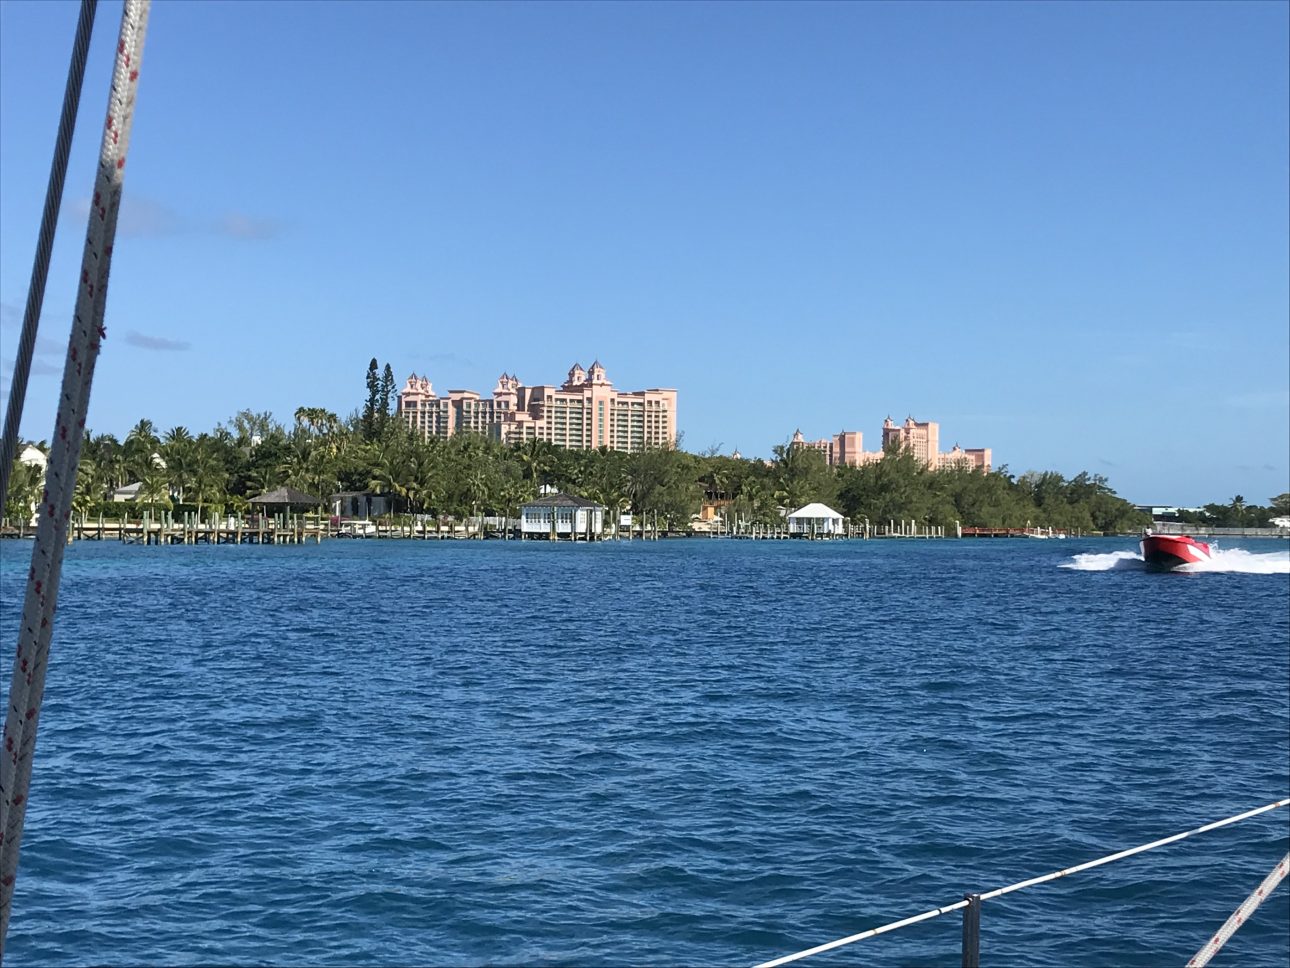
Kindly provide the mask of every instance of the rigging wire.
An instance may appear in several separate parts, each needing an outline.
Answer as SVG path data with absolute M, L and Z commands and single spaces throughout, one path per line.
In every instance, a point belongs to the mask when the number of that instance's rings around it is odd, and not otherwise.
M 94 368 L 105 332 L 103 323 L 108 282 L 150 0 L 125 0 L 106 118 L 84 248 L 76 304 L 24 602 L 0 761 L 0 959 L 9 923 L 34 750 L 75 485 Z
M 0 447 L 0 509 L 5 506 L 22 414 L 50 261 L 81 93 L 97 0 L 82 0 L 43 211 L 17 355 L 15 361 Z

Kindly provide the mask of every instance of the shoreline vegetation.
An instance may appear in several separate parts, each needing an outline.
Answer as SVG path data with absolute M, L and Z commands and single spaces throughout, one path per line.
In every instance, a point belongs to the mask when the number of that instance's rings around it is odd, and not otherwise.
M 638 535 L 643 524 L 659 533 L 769 534 L 784 527 L 783 512 L 818 501 L 840 512 L 852 532 L 900 527 L 914 533 L 955 534 L 958 527 L 1091 534 L 1131 533 L 1150 525 L 1151 518 L 1114 493 L 1105 477 L 1081 473 L 1069 479 L 1053 470 L 1012 475 L 1006 466 L 987 472 L 958 468 L 928 470 L 908 450 L 890 449 L 880 461 L 860 467 L 832 467 L 814 450 L 777 444 L 768 459 L 688 452 L 677 446 L 632 453 L 607 450 L 563 450 L 536 439 L 516 446 L 470 433 L 421 440 L 390 412 L 390 398 L 377 387 L 364 409 L 345 420 L 322 408 L 300 407 L 287 427 L 268 414 L 244 410 L 211 431 L 194 435 L 180 425 L 160 434 L 151 420 L 141 419 L 123 439 L 86 430 L 73 511 L 73 531 L 123 519 L 192 528 L 231 520 L 253 530 L 254 497 L 286 485 L 329 503 L 332 495 L 350 492 L 383 497 L 392 511 L 380 519 L 392 531 L 429 521 L 438 534 L 474 520 L 518 518 L 520 506 L 548 487 L 605 505 L 609 523 L 631 514 Z M 29 528 L 43 482 L 43 469 L 20 460 L 15 464 L 2 524 L 9 533 Z M 1230 505 L 1209 505 L 1188 523 L 1221 527 L 1266 527 L 1276 514 L 1290 514 L 1290 495 L 1279 495 L 1268 509 L 1246 504 L 1239 494 Z M 132 501 L 113 500 L 115 491 L 136 483 Z M 304 517 L 278 507 L 283 528 L 289 518 L 303 528 Z M 340 524 L 325 513 L 313 518 L 317 530 Z

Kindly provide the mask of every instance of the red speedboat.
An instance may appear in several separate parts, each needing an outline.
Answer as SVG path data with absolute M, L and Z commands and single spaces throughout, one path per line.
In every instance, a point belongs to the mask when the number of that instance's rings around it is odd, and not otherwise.
M 1198 541 L 1188 535 L 1160 535 L 1147 532 L 1141 540 L 1141 551 L 1143 559 L 1149 567 L 1170 570 L 1184 565 L 1209 561 L 1211 557 L 1211 550 L 1208 544 Z

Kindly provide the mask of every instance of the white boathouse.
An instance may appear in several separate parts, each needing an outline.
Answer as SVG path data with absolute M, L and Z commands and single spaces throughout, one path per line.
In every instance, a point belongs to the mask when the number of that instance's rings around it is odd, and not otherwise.
M 593 501 L 561 493 L 552 493 L 523 504 L 520 509 L 520 524 L 521 538 L 529 537 L 562 538 L 592 540 L 598 539 L 603 535 L 605 507 Z

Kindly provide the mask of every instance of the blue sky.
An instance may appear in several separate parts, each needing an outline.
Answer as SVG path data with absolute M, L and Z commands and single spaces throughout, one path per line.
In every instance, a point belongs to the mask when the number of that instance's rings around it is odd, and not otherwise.
M 600 359 L 619 388 L 676 387 L 685 446 L 764 455 L 799 428 L 810 438 L 856 429 L 875 450 L 884 416 L 939 421 L 943 446 L 989 446 L 1008 468 L 1104 473 L 1122 496 L 1142 502 L 1260 501 L 1290 488 L 1290 7 L 1282 3 L 1004 4 L 158 3 L 150 23 L 90 427 L 123 435 L 139 418 L 206 431 L 246 406 L 289 420 L 301 404 L 348 413 L 361 405 L 368 359 L 428 375 L 438 388 L 490 389 L 502 370 L 531 383 L 559 382 L 571 363 Z M 6 399 L 78 6 L 74 3 L 2 0 L 0 14 L 0 343 Z M 101 4 L 23 434 L 48 438 L 80 260 L 79 228 L 91 183 L 120 7 Z

